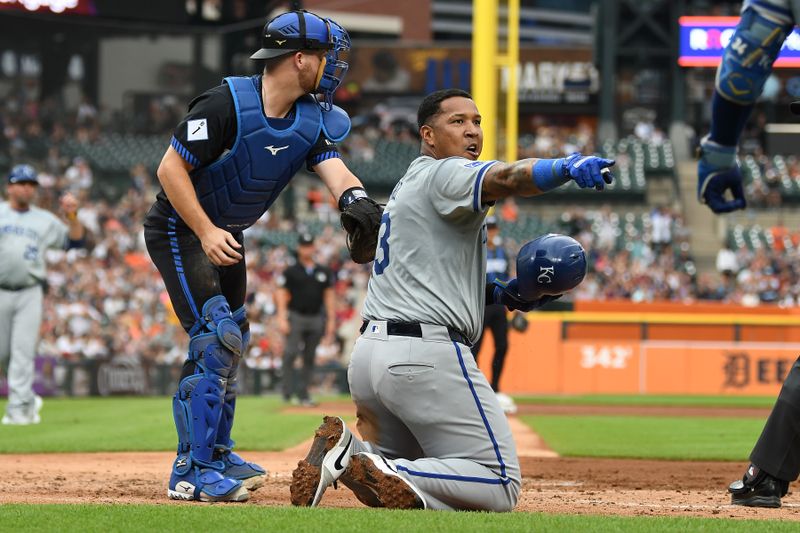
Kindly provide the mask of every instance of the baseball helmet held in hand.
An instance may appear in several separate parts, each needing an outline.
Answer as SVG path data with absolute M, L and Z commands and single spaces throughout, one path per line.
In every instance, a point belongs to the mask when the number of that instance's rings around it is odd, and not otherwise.
M 553 296 L 562 294 L 573 289 L 583 281 L 587 270 L 586 254 L 581 244 L 569 236 L 551 233 L 539 237 L 527 243 L 521 248 L 517 258 L 517 269 L 518 289 L 520 297 L 528 301 L 538 300 L 543 296 Z

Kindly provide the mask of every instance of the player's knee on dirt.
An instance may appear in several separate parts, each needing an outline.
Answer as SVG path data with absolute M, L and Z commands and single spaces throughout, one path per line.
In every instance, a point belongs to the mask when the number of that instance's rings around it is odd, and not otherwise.
M 723 59 L 717 71 L 716 86 L 718 93 L 728 100 L 741 105 L 753 105 L 760 95 L 764 85 L 772 70 L 772 65 L 777 57 L 783 43 L 793 26 L 791 22 L 782 24 L 771 20 L 759 14 L 756 5 L 746 8 L 734 33 L 724 51 Z

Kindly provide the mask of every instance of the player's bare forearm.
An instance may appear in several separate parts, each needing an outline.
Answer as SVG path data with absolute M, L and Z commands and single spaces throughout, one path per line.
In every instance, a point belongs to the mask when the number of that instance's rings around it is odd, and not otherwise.
M 201 206 L 197 198 L 196 193 L 188 173 L 193 167 L 188 163 L 170 146 L 164 156 L 157 171 L 158 178 L 170 202 L 181 218 L 197 236 L 201 236 L 215 227 Z
M 326 313 L 326 332 L 334 332 L 336 323 L 334 288 L 329 287 L 324 290 L 323 297 L 324 305 Z
M 320 177 L 336 200 L 338 201 L 343 192 L 353 187 L 363 187 L 361 181 L 351 172 L 340 158 L 333 158 L 323 161 L 312 168 Z
M 481 200 L 486 203 L 512 196 L 534 196 L 543 192 L 535 186 L 532 176 L 533 164 L 538 160 L 530 158 L 510 163 L 496 163 L 488 170 L 483 180 Z
M 336 306 L 333 292 L 333 288 L 329 287 L 325 291 L 322 296 L 322 300 L 325 305 L 325 314 L 327 317 L 329 323 L 336 322 Z
M 68 218 L 68 238 L 73 241 L 78 241 L 83 240 L 86 235 L 86 231 L 84 227 L 77 219 L 77 216 L 73 219 Z
M 290 298 L 289 291 L 284 288 L 279 288 L 275 294 L 276 314 L 278 318 L 282 319 L 286 319 L 288 316 L 288 303 Z

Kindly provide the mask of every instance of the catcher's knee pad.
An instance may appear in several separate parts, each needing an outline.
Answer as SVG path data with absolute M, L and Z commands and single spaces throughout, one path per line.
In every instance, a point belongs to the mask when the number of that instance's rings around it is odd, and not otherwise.
M 233 319 L 228 305 L 223 296 L 216 296 L 208 301 L 203 307 L 204 328 L 209 332 L 194 335 L 189 342 L 189 360 L 194 363 L 194 374 L 182 378 L 173 401 L 173 410 L 179 441 L 179 456 L 185 454 L 187 461 L 208 465 L 212 462 L 229 378 L 232 372 L 237 367 L 242 345 L 242 336 L 239 327 Z
M 760 15 L 755 6 L 748 6 L 743 12 L 740 21 L 724 51 L 722 62 L 718 68 L 715 83 L 717 92 L 728 100 L 741 105 L 753 105 L 760 95 L 764 85 L 772 70 L 772 66 L 780 51 L 782 44 L 793 27 L 791 22 L 782 24 Z

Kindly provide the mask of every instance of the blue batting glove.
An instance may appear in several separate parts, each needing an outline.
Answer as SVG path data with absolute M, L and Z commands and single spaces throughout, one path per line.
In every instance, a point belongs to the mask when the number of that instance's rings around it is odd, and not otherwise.
M 588 188 L 593 187 L 599 190 L 603 190 L 606 184 L 610 184 L 613 180 L 613 175 L 610 170 L 603 170 L 614 165 L 615 161 L 611 159 L 607 159 L 595 156 L 584 156 L 579 153 L 574 153 L 564 159 L 562 170 L 565 176 L 570 178 L 576 182 L 580 188 Z
M 707 204 L 714 213 L 725 213 L 746 208 L 741 172 L 736 159 L 736 147 L 724 146 L 710 140 L 708 135 L 701 140 L 700 147 L 700 159 L 698 163 L 698 201 Z M 725 194 L 729 189 L 734 199 L 728 201 Z
M 551 295 L 544 295 L 539 299 L 532 301 L 525 300 L 518 294 L 518 282 L 516 278 L 507 281 L 503 281 L 496 279 L 491 282 L 494 287 L 492 295 L 492 302 L 496 304 L 501 304 L 505 306 L 510 310 L 517 310 L 527 312 L 542 306 L 561 297 L 561 295 L 549 296 Z

